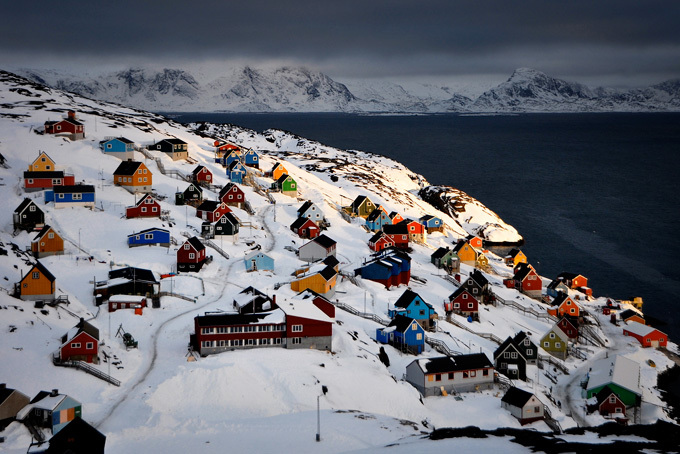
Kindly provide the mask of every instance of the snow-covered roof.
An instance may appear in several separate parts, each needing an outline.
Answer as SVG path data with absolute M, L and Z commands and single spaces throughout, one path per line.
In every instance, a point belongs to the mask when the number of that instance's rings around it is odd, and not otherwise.
M 284 311 L 287 316 L 292 316 L 331 323 L 333 323 L 334 320 L 313 304 L 311 300 L 296 300 L 294 301 L 288 300 L 279 304 L 279 308 Z
M 611 358 L 604 358 L 594 363 L 589 374 L 588 385 L 588 389 L 596 388 L 610 383 L 614 383 L 639 395 L 643 394 L 639 386 L 640 374 L 640 365 L 635 361 L 620 355 Z
M 647 325 L 634 321 L 630 321 L 624 328 L 625 330 L 630 332 L 639 336 L 645 336 L 657 330 L 651 326 Z
M 146 296 L 128 295 L 113 295 L 109 297 L 109 302 L 120 302 L 124 303 L 129 302 L 138 302 L 142 300 L 146 300 Z

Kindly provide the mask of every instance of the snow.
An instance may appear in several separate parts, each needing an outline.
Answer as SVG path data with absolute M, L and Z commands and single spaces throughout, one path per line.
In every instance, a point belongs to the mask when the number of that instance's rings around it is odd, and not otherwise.
M 212 240 L 232 257 L 228 260 L 209 248 L 214 260 L 196 274 L 185 273 L 161 280 L 161 289 L 189 297 L 192 301 L 162 296 L 161 307 L 137 315 L 130 311 L 109 312 L 94 305 L 93 284 L 106 279 L 110 270 L 129 265 L 164 274 L 174 271 L 176 246 L 127 248 L 127 234 L 151 227 L 164 227 L 180 245 L 186 234 L 196 235 L 202 223 L 192 207 L 174 206 L 174 193 L 188 183 L 161 174 L 155 162 L 137 153 L 153 173 L 155 190 L 171 219 L 123 219 L 125 207 L 134 204 L 134 196 L 112 184 L 112 173 L 121 161 L 100 152 L 98 142 L 108 136 L 124 136 L 142 145 L 172 135 L 188 142 L 190 155 L 213 172 L 216 184 L 227 184 L 225 170 L 213 162 L 212 139 L 193 134 L 188 128 L 153 115 L 39 88 L 5 78 L 1 83 L 0 150 L 11 168 L 0 168 L 0 177 L 5 186 L 0 204 L 0 244 L 6 254 L 0 261 L 0 354 L 2 381 L 30 396 L 55 388 L 83 403 L 83 417 L 107 436 L 107 453 L 138 452 L 149 446 L 164 452 L 222 452 L 225 446 L 242 451 L 273 452 L 282 450 L 343 452 L 380 449 L 441 451 L 483 449 L 525 453 L 528 449 L 508 442 L 508 437 L 433 441 L 420 439 L 434 427 L 520 427 L 519 423 L 500 407 L 501 390 L 425 399 L 402 379 L 406 365 L 418 358 L 374 342 L 376 329 L 383 326 L 338 309 L 334 321 L 310 304 L 296 300 L 288 284 L 294 271 L 306 265 L 285 247 L 298 247 L 302 242 L 288 229 L 302 201 L 276 194 L 276 205 L 250 187 L 241 185 L 256 214 L 233 208 L 237 216 L 254 227 L 241 229 L 239 240 Z M 502 339 L 523 329 L 535 343 L 553 324 L 506 306 L 481 307 L 480 322 L 470 323 L 460 316 L 447 323 L 441 302 L 456 288 L 429 261 L 433 251 L 467 234 L 466 228 L 416 197 L 422 178 L 393 160 L 356 151 L 339 151 L 277 130 L 259 134 L 236 127 L 216 128 L 211 132 L 260 151 L 263 169 L 281 160 L 299 184 L 301 200 L 313 200 L 332 224 L 327 234 L 336 240 L 340 270 L 351 274 L 370 254 L 362 220 L 345 221 L 338 210 L 359 195 L 368 195 L 374 202 L 412 218 L 435 213 L 451 227 L 446 232 L 429 235 L 427 245 L 413 244 L 412 274 L 427 279 L 426 285 L 412 280 L 411 288 L 435 308 L 439 316 L 438 331 L 429 335 L 461 353 L 484 352 L 491 359 L 497 344 L 479 334 L 492 333 Z M 282 309 L 322 316 L 333 323 L 333 352 L 273 348 L 232 351 L 188 362 L 187 345 L 194 328 L 193 318 L 207 311 L 233 311 L 233 301 L 241 290 L 251 285 L 271 296 L 276 295 Z M 598 311 L 606 297 L 582 304 L 599 323 L 598 333 L 607 340 L 608 348 L 589 346 L 583 349 L 587 362 L 570 357 L 564 363 L 571 374 L 529 366 L 527 387 L 547 405 L 563 428 L 603 422 L 599 415 L 580 416 L 575 410 L 583 407 L 579 383 L 594 360 L 620 353 L 641 365 L 641 385 L 645 402 L 643 423 L 666 418 L 656 385 L 656 373 L 670 367 L 671 361 L 654 349 L 643 349 Z M 70 305 L 37 309 L 32 302 L 11 298 L 13 286 L 30 267 L 31 259 L 24 251 L 36 234 L 23 232 L 12 236 L 12 213 L 26 195 L 36 200 L 52 226 L 65 238 L 65 254 L 40 260 L 56 277 L 57 295 L 68 295 Z M 56 210 L 38 194 L 24 194 L 19 177 L 40 149 L 83 182 L 97 186 L 97 211 L 79 207 Z M 112 359 L 93 366 L 123 382 L 119 388 L 77 370 L 52 366 L 51 356 L 81 316 L 100 330 L 101 349 Z M 339 275 L 334 299 L 382 318 L 406 288 L 386 289 L 380 284 L 357 279 L 357 286 Z M 46 120 L 58 118 L 67 107 L 75 109 L 86 128 L 86 139 L 76 142 L 34 133 Z M 492 273 L 486 273 L 495 293 L 526 307 L 545 310 L 546 306 L 502 286 L 502 278 L 512 272 L 499 257 L 489 253 Z M 245 241 L 261 244 L 261 251 L 275 259 L 276 270 L 245 273 L 241 257 L 252 252 Z M 25 452 L 32 438 L 24 426 L 14 422 L 4 431 L 6 453 Z M 190 173 L 195 166 L 153 152 L 167 169 Z M 117 333 L 121 327 L 139 342 L 138 348 L 126 350 Z M 322 445 L 315 442 L 317 396 L 321 405 Z M 327 171 L 308 169 L 308 164 L 330 167 L 338 165 L 336 183 Z M 376 358 L 382 346 L 391 358 L 387 368 Z M 428 346 L 420 358 L 442 356 Z M 528 427 L 548 431 L 542 421 Z M 206 190 L 205 196 L 215 200 L 217 193 Z M 473 269 L 462 265 L 463 278 Z M 653 358 L 657 369 L 645 365 Z

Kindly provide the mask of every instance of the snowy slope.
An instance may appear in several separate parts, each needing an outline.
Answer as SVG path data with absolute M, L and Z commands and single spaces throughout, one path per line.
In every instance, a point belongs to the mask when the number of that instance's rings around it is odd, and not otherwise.
M 416 196 L 424 181 L 399 163 L 360 152 L 343 152 L 276 130 L 261 135 L 236 127 L 206 127 L 198 134 L 187 127 L 155 115 L 89 100 L 36 85 L 6 73 L 0 73 L 0 151 L 10 166 L 0 170 L 3 193 L 0 214 L 0 358 L 3 382 L 33 397 L 38 391 L 56 388 L 83 403 L 83 417 L 107 435 L 107 453 L 140 452 L 151 446 L 160 452 L 223 452 L 225 445 L 238 451 L 279 452 L 284 449 L 317 453 L 320 445 L 314 442 L 316 401 L 324 384 L 329 394 L 320 397 L 323 449 L 329 452 L 347 452 L 396 444 L 434 451 L 450 450 L 451 444 L 420 439 L 435 426 L 521 427 L 515 419 L 500 409 L 501 390 L 465 394 L 460 401 L 447 396 L 421 400 L 417 391 L 401 379 L 405 366 L 416 358 L 386 347 L 392 364 L 387 369 L 376 357 L 380 346 L 373 341 L 378 324 L 338 310 L 333 337 L 333 352 L 274 349 L 230 352 L 187 363 L 187 345 L 194 317 L 208 310 L 230 310 L 233 296 L 249 284 L 274 295 L 281 304 L 295 295 L 286 284 L 274 291 L 275 285 L 291 281 L 291 273 L 302 264 L 286 247 L 302 244 L 289 230 L 300 202 L 278 194 L 273 205 L 248 186 L 242 186 L 256 214 L 234 209 L 236 216 L 254 226 L 243 229 L 237 242 L 215 240 L 232 257 L 228 260 L 209 249 L 215 260 L 198 273 L 163 280 L 162 287 L 195 299 L 195 303 L 164 296 L 161 309 L 146 309 L 141 317 L 127 311 L 99 312 L 92 302 L 92 281 L 104 279 L 110 268 L 129 264 L 165 274 L 173 269 L 176 247 L 127 248 L 126 235 L 150 226 L 165 226 L 181 243 L 184 231 L 194 235 L 202 223 L 190 207 L 173 205 L 173 195 L 187 183 L 161 174 L 153 160 L 145 160 L 154 175 L 154 188 L 172 221 L 123 220 L 124 207 L 134 204 L 134 196 L 112 185 L 111 174 L 120 161 L 102 155 L 97 144 L 106 137 L 123 135 L 141 146 L 171 135 L 188 141 L 190 155 L 213 171 L 216 184 L 227 184 L 223 169 L 212 161 L 212 132 L 262 151 L 262 168 L 281 158 L 299 184 L 303 197 L 321 206 L 331 224 L 327 234 L 337 241 L 341 269 L 351 271 L 369 255 L 368 235 L 358 222 L 347 223 L 335 208 L 361 193 L 380 203 L 414 217 L 435 210 Z M 45 313 L 9 295 L 13 286 L 34 260 L 24 252 L 34 235 L 24 232 L 12 237 L 12 211 L 28 195 L 46 211 L 47 221 L 66 238 L 66 254 L 40 260 L 57 277 L 57 294 L 69 295 L 69 307 L 47 308 Z M 482 351 L 492 358 L 496 343 L 476 333 L 493 333 L 502 339 L 521 330 L 531 331 L 535 340 L 550 327 L 549 323 L 504 306 L 484 309 L 479 324 L 455 318 L 467 330 L 442 320 L 436 337 L 461 353 Z M 57 210 L 42 201 L 42 193 L 24 194 L 19 178 L 40 149 L 80 180 L 96 186 L 98 211 L 79 208 Z M 60 338 L 83 316 L 100 329 L 105 351 L 119 364 L 103 363 L 97 367 L 122 381 L 120 389 L 74 369 L 55 368 L 49 359 L 60 345 Z M 429 237 L 429 246 L 414 245 L 412 274 L 427 280 L 426 285 L 413 280 L 412 287 L 444 317 L 442 302 L 455 288 L 428 261 L 433 250 L 468 232 L 451 219 L 452 231 Z M 571 375 L 556 374 L 557 387 L 535 366 L 528 372 L 539 380 L 531 385 L 565 428 L 577 424 L 547 398 L 564 401 L 568 394 L 579 400 L 578 382 L 589 363 L 571 358 L 566 363 Z M 383 317 L 405 288 L 387 290 L 377 284 L 359 279 L 357 286 L 341 278 L 335 299 Z M 60 118 L 67 109 L 74 109 L 86 127 L 86 139 L 76 142 L 35 133 L 46 120 Z M 651 357 L 661 370 L 670 362 L 657 351 L 642 351 L 604 322 L 602 335 L 609 339 L 610 353 L 621 352 L 644 364 Z M 491 254 L 492 273 L 487 275 L 500 296 L 537 310 L 545 306 L 500 285 L 511 270 Z M 245 273 L 242 258 L 253 241 L 277 260 L 275 272 Z M 647 367 L 643 376 L 645 391 L 644 423 L 665 417 L 655 385 L 656 372 Z M 5 452 L 25 452 L 32 438 L 23 426 L 15 422 L 3 432 Z M 139 349 L 126 351 L 116 333 L 120 324 L 139 341 Z M 189 173 L 195 166 L 156 154 L 166 169 Z M 585 353 L 590 360 L 604 356 L 605 349 L 590 347 Z M 508 440 L 500 438 L 497 445 L 485 440 L 485 449 L 499 449 Z M 588 424 L 601 424 L 601 416 L 588 416 Z M 532 427 L 547 432 L 545 423 L 535 423 Z M 428 347 L 423 356 L 440 356 Z M 592 301 L 593 313 L 604 300 Z M 472 270 L 463 265 L 464 276 Z

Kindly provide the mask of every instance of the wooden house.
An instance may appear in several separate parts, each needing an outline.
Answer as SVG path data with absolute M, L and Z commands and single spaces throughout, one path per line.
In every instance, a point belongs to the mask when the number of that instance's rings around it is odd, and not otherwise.
M 243 163 L 248 167 L 259 169 L 259 156 L 253 149 L 247 149 L 242 152 L 242 156 L 241 158 Z
M 208 222 L 212 223 L 217 221 L 225 214 L 231 212 L 231 209 L 224 203 L 219 201 L 215 201 L 205 200 L 197 207 L 196 212 L 196 217 Z
M 135 148 L 133 142 L 123 137 L 116 138 L 113 138 L 100 141 L 99 146 L 103 153 L 110 156 L 113 156 L 124 161 L 133 160 Z
M 245 177 L 247 173 L 247 169 L 240 160 L 232 161 L 227 167 L 227 177 L 234 183 L 243 184 Z
M 308 262 L 314 262 L 320 260 L 322 260 L 331 255 L 336 255 L 336 249 L 337 243 L 326 235 L 322 234 L 301 246 L 298 250 L 298 256 L 300 260 Z
M 160 291 L 160 285 L 156 276 L 151 270 L 132 267 L 125 267 L 114 270 L 108 271 L 108 281 L 96 281 L 94 293 L 97 299 L 96 304 L 99 306 L 112 295 L 136 295 L 148 297 L 155 297 Z
M 642 400 L 642 391 L 640 387 L 640 365 L 634 360 L 618 355 L 598 360 L 591 365 L 585 379 L 586 399 L 590 399 L 606 387 L 616 394 L 619 399 L 624 403 L 626 407 L 636 407 L 640 405 Z
M 69 111 L 67 117 L 67 118 L 57 121 L 46 121 L 44 124 L 44 130 L 45 134 L 48 134 L 67 137 L 71 140 L 77 140 L 84 139 L 85 135 L 84 126 L 81 122 L 76 119 L 76 115 L 74 111 Z
M 566 316 L 562 316 L 555 326 L 563 331 L 570 341 L 575 342 L 577 341 L 579 334 L 578 324 L 577 319 L 564 315 Z
M 31 242 L 31 251 L 36 258 L 40 258 L 52 255 L 60 255 L 64 253 L 64 240 L 55 229 L 48 225 L 45 225 Z
M 170 234 L 169 230 L 158 228 L 150 228 L 128 235 L 127 238 L 127 243 L 129 247 L 148 246 L 156 245 L 164 247 L 169 247 L 170 243 Z
M 281 163 L 277 162 L 273 166 L 271 170 L 266 174 L 272 178 L 272 179 L 277 180 L 283 175 L 287 175 L 289 173 L 287 169 Z
M 384 225 L 392 225 L 392 222 L 388 215 L 387 211 L 381 206 L 378 206 L 369 214 L 365 221 L 365 224 L 369 231 L 375 232 L 380 231 Z
M 580 287 L 587 287 L 588 279 L 582 275 L 573 273 L 565 272 L 561 272 L 557 277 L 557 279 L 563 281 L 568 287 L 572 289 L 576 289 Z
M 230 149 L 223 154 L 221 161 L 222 167 L 230 167 L 232 163 L 241 161 L 241 156 L 240 149 Z
M 453 250 L 456 254 L 462 264 L 468 265 L 473 267 L 476 266 L 478 252 L 472 247 L 468 241 L 464 240 L 460 240 L 454 247 Z
M 222 202 L 229 206 L 235 206 L 242 209 L 246 201 L 244 192 L 233 182 L 230 182 L 225 186 L 220 191 L 218 199 Z
M 404 252 L 393 249 L 384 250 L 370 260 L 366 262 L 359 268 L 355 269 L 355 276 L 361 276 L 362 278 L 380 283 L 389 289 L 389 288 L 401 285 L 408 285 L 410 280 L 411 260 L 410 256 Z
M 185 190 L 181 192 L 177 192 L 175 195 L 175 205 L 185 205 L 198 206 L 202 200 L 203 190 L 196 184 L 190 183 Z
M 400 315 L 396 315 L 387 327 L 378 328 L 376 332 L 376 341 L 383 344 L 388 344 L 403 352 L 408 352 L 417 355 L 424 351 L 425 339 L 425 332 L 421 325 L 416 320 L 412 318 Z
M 507 279 L 503 281 L 506 287 L 518 289 L 522 293 L 532 298 L 540 299 L 542 292 L 542 281 L 539 276 L 531 265 L 525 263 L 521 263 L 514 269 L 516 270 L 514 275 L 511 279 Z
M 556 317 L 562 317 L 566 315 L 577 318 L 580 317 L 580 309 L 579 305 L 566 294 L 561 293 L 555 298 L 554 298 L 551 304 L 552 308 L 548 309 L 548 313 Z
M 285 314 L 279 309 L 267 312 L 236 314 L 218 313 L 206 314 L 194 318 L 195 332 L 190 338 L 193 349 L 202 356 L 238 349 L 276 347 L 282 347 L 286 345 L 286 323 Z
M 93 185 L 85 185 L 77 184 L 66 186 L 56 186 L 51 190 L 45 191 L 45 203 L 54 202 L 54 207 L 57 209 L 80 206 L 94 209 L 96 200 L 95 197 L 95 189 Z
M 259 290 L 251 286 L 249 286 L 237 294 L 233 298 L 233 308 L 240 314 L 248 314 L 272 311 L 273 310 L 278 308 L 276 301 L 276 295 L 272 298 Z
M 510 412 L 511 415 L 518 419 L 521 425 L 544 419 L 545 415 L 545 409 L 543 404 L 533 393 L 511 386 L 501 399 L 501 407 Z
M 476 249 L 480 249 L 480 251 L 483 247 L 483 240 L 478 236 L 471 234 L 466 237 L 465 241 L 467 241 L 470 246 Z
M 120 309 L 134 309 L 136 314 L 142 315 L 143 308 L 147 307 L 147 300 L 146 296 L 136 295 L 111 295 L 108 300 L 108 312 L 114 312 Z
M 363 218 L 367 218 L 370 214 L 377 206 L 366 196 L 360 195 L 362 196 L 357 196 L 350 206 L 349 209 L 350 214 Z
M 491 294 L 491 288 L 488 280 L 479 270 L 473 270 L 465 281 L 460 286 L 464 288 L 482 304 L 487 303 Z
M 393 319 L 397 315 L 401 315 L 412 318 L 418 321 L 424 329 L 431 330 L 435 329 L 435 321 L 437 318 L 437 314 L 435 310 L 430 304 L 426 302 L 416 293 L 409 289 L 406 289 L 399 299 L 395 303 L 393 309 L 388 309 L 388 316 Z
M 562 360 L 566 359 L 568 352 L 568 345 L 569 339 L 563 331 L 555 325 L 540 339 L 541 347 L 550 354 Z
M 75 185 L 75 176 L 67 174 L 60 170 L 58 171 L 24 171 L 23 176 L 24 190 L 27 192 L 31 192 L 53 188 L 62 185 Z
M 312 267 L 306 272 L 297 276 L 297 278 L 291 282 L 291 289 L 297 292 L 301 292 L 308 289 L 322 295 L 333 296 L 338 273 L 334 266 L 321 264 Z
M 56 164 L 54 160 L 47 155 L 44 151 L 40 151 L 38 156 L 29 166 L 28 171 L 36 172 L 41 171 L 52 171 L 56 170 Z
M 15 293 L 21 300 L 42 300 L 53 301 L 55 298 L 56 278 L 41 262 L 37 261 L 32 267 L 21 279 L 15 286 Z
M 638 340 L 643 347 L 662 348 L 666 348 L 667 344 L 668 336 L 664 333 L 650 326 L 634 321 L 630 321 L 623 328 L 623 332 L 624 336 L 631 336 Z
M 319 226 L 324 223 L 324 219 L 325 220 L 323 211 L 314 203 L 309 200 L 302 204 L 300 208 L 297 210 L 297 214 L 298 218 L 306 218 L 311 220 Z
M 174 138 L 165 139 L 158 142 L 147 147 L 148 150 L 154 150 L 163 152 L 174 161 L 188 158 L 188 144 L 180 139 Z
M 589 413 L 593 413 L 595 411 L 599 411 L 600 415 L 606 418 L 625 418 L 626 414 L 626 405 L 619 397 L 609 386 L 605 385 L 601 390 L 593 395 L 587 402 L 587 408 Z
M 406 225 L 410 241 L 421 243 L 425 243 L 427 239 L 427 231 L 424 225 L 417 221 L 410 219 L 405 219 L 396 225 Z
M 510 266 L 514 268 L 521 263 L 528 263 L 526 255 L 518 248 L 512 248 L 504 258 L 505 263 Z
M 78 324 L 62 336 L 59 351 L 59 360 L 63 362 L 66 361 L 85 361 L 88 363 L 99 363 L 98 351 L 99 339 L 99 330 L 91 324 L 81 318 Z
M 143 162 L 131 161 L 122 161 L 114 172 L 113 177 L 114 185 L 122 187 L 132 193 L 142 192 L 143 193 L 147 193 L 151 192 L 152 184 L 152 173 Z
M 244 260 L 246 269 L 248 271 L 274 271 L 274 259 L 270 256 L 260 251 L 255 251 L 245 256 Z
M 405 380 L 412 385 L 425 397 L 444 395 L 451 393 L 468 392 L 492 388 L 494 381 L 494 367 L 484 353 L 477 353 L 473 354 L 419 359 L 412 362 L 406 367 Z
M 213 184 L 213 175 L 211 171 L 206 167 L 202 165 L 198 165 L 192 172 L 191 176 L 192 182 L 193 182 L 199 185 L 204 184 L 209 185 Z
M 393 224 L 397 224 L 405 219 L 398 213 L 399 212 L 393 211 L 391 213 L 390 211 L 389 217 L 391 220 Z
M 36 229 L 42 228 L 45 224 L 45 217 L 44 213 L 37 205 L 34 201 L 26 197 L 17 208 L 13 211 L 13 227 L 15 231 L 22 230 L 30 232 Z
M 301 238 L 310 239 L 317 238 L 320 234 L 320 228 L 315 222 L 308 218 L 304 217 L 299 217 L 291 224 L 290 229 Z
M 25 424 L 50 430 L 53 435 L 56 435 L 72 421 L 77 418 L 82 418 L 82 404 L 68 395 L 60 394 L 58 389 L 54 389 L 50 392 L 46 391 L 40 391 L 17 415 L 17 420 L 22 420 Z
M 372 236 L 368 241 L 368 245 L 370 249 L 376 252 L 379 252 L 388 248 L 391 248 L 395 246 L 394 241 L 388 235 L 381 231 L 379 231 Z
M 438 217 L 431 215 L 425 215 L 420 218 L 419 221 L 424 227 L 426 231 L 426 233 L 430 234 L 434 232 L 444 232 L 444 223 L 442 219 Z
M 216 140 L 214 143 L 215 148 L 215 152 L 214 163 L 222 163 L 224 155 L 229 153 L 233 151 L 240 152 L 240 147 L 234 144 L 229 142 Z
M 50 438 L 46 454 L 57 453 L 62 453 L 75 454 L 79 453 L 96 454 L 104 454 L 105 448 L 106 436 L 79 417 L 76 417 L 70 421 L 57 433 Z
M 208 223 L 203 223 L 202 229 L 205 233 L 206 224 L 211 227 L 208 228 L 209 236 L 232 236 L 234 241 L 237 241 L 240 229 L 240 222 L 232 212 L 228 212 L 223 215 L 213 224 Z
M 382 230 L 385 235 L 389 238 L 395 248 L 402 249 L 409 249 L 409 240 L 410 236 L 408 232 L 408 224 L 402 222 L 398 224 L 387 225 L 383 225 Z
M 471 295 L 466 287 L 459 287 L 449 296 L 448 301 L 445 305 L 445 309 L 447 313 L 452 313 L 467 317 L 473 320 L 479 320 L 479 302 L 472 294 Z
M 160 218 L 161 214 L 161 207 L 157 200 L 150 194 L 144 194 L 136 203 L 134 206 L 126 207 L 126 218 L 128 219 L 142 217 L 153 217 Z
M 460 260 L 453 250 L 447 247 L 439 247 L 431 256 L 431 263 L 433 264 L 438 268 L 442 268 L 446 270 L 449 274 L 456 273 L 460 271 Z
M 647 324 L 642 314 L 633 309 L 628 309 L 619 313 L 619 320 L 626 323 L 634 321 L 643 324 Z
M 295 180 L 289 175 L 283 175 L 271 185 L 271 189 L 275 191 L 280 191 L 284 195 L 292 197 L 297 197 L 297 184 Z
M 537 364 L 538 352 L 538 348 L 529 338 L 526 332 L 521 331 L 514 337 L 509 336 L 494 352 L 494 362 L 496 370 L 512 380 L 518 379 L 523 380 L 527 379 L 526 371 L 527 365 L 533 365 Z
M 0 431 L 4 430 L 5 427 L 15 420 L 18 413 L 24 407 L 29 404 L 30 398 L 26 395 L 18 390 L 7 387 L 5 383 L 0 383 Z
M 320 306 L 317 299 L 308 299 L 292 298 L 279 306 L 286 316 L 286 348 L 293 349 L 312 349 L 332 351 L 332 337 L 334 318 L 328 315 L 329 311 Z
M 185 272 L 192 271 L 199 271 L 205 263 L 207 259 L 206 254 L 206 248 L 197 237 L 193 237 L 186 240 L 180 247 L 177 252 L 177 270 Z
M 570 288 L 562 281 L 558 279 L 554 279 L 546 288 L 546 294 L 549 296 L 554 298 L 558 296 L 559 293 L 563 293 L 567 294 Z

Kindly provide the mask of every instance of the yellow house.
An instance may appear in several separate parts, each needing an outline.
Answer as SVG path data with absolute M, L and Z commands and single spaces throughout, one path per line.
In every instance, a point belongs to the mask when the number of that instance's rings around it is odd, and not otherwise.
M 489 262 L 489 261 L 485 254 L 478 251 L 477 256 L 475 263 L 476 267 L 480 268 L 484 268 L 488 266 Z
M 39 155 L 29 166 L 29 171 L 55 171 L 55 163 L 44 151 L 40 151 Z
M 62 237 L 49 225 L 45 225 L 35 238 L 31 241 L 31 250 L 35 257 L 39 258 L 51 255 L 61 255 L 64 251 L 64 242 Z
M 36 263 L 15 287 L 15 291 L 22 300 L 54 300 L 56 278 L 39 262 Z
M 516 248 L 511 249 L 504 259 L 506 264 L 514 268 L 520 263 L 528 263 L 526 255 L 520 250 Z
M 301 292 L 308 289 L 320 294 L 326 294 L 332 291 L 336 285 L 337 272 L 333 266 L 329 265 L 319 272 L 304 275 L 299 279 L 291 282 L 291 289 L 297 292 Z
M 453 250 L 458 257 L 461 263 L 471 266 L 476 266 L 477 258 L 478 254 L 476 250 L 471 246 L 469 242 L 465 240 L 461 240 L 456 245 Z M 488 259 L 487 262 L 488 265 Z
M 568 352 L 568 337 L 561 329 L 554 325 L 551 330 L 541 339 L 540 344 L 543 349 L 550 354 L 562 360 L 566 359 Z

